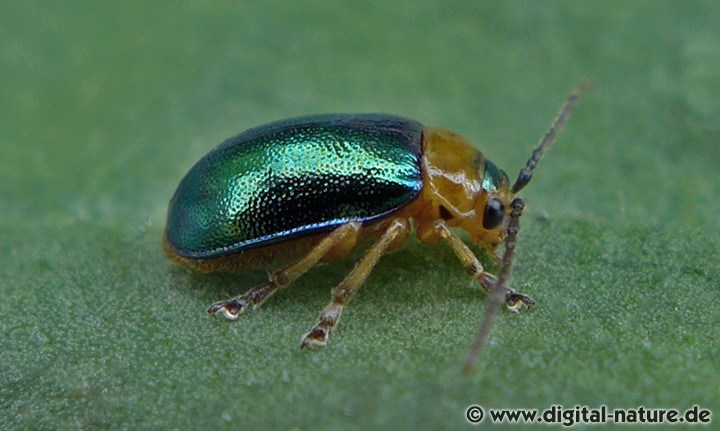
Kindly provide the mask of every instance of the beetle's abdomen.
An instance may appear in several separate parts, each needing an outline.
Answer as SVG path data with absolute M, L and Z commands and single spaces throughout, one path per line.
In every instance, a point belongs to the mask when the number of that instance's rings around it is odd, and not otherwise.
M 305 117 L 271 123 L 247 131 L 227 140 L 200 160 L 183 178 L 170 203 L 165 236 L 173 251 L 182 256 L 192 258 L 212 258 L 309 234 L 319 233 L 350 221 L 372 221 L 400 208 L 415 198 L 422 188 L 421 162 L 422 152 L 422 124 L 400 117 L 378 114 L 336 114 Z

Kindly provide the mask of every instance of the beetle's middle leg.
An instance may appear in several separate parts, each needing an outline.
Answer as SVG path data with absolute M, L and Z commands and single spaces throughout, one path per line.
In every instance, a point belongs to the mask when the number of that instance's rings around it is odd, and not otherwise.
M 376 243 L 371 247 L 344 280 L 332 290 L 332 300 L 322 311 L 316 324 L 303 338 L 300 347 L 313 350 L 326 344 L 331 331 L 338 322 L 344 307 L 350 302 L 381 257 L 389 248 L 393 248 L 404 242 L 410 231 L 408 220 L 398 218 L 393 220 Z
M 484 288 L 489 295 L 494 291 L 497 280 L 495 276 L 485 271 L 482 265 L 472 251 L 449 227 L 444 220 L 438 220 L 435 225 L 436 230 L 442 239 L 447 241 L 469 274 L 479 282 Z M 536 302 L 526 295 L 515 291 L 507 287 L 502 287 L 505 292 L 505 302 L 508 308 L 512 310 L 516 310 L 523 305 L 528 306 L 534 305 Z
M 247 309 L 248 304 L 256 308 L 277 290 L 288 286 L 315 265 L 335 247 L 342 246 L 344 242 L 356 243 L 361 226 L 360 222 L 350 222 L 335 229 L 322 240 L 304 256 L 294 263 L 284 268 L 275 271 L 271 274 L 268 282 L 255 287 L 240 295 L 231 299 L 217 302 L 209 307 L 208 312 L 214 316 L 221 315 L 230 320 L 235 320 Z

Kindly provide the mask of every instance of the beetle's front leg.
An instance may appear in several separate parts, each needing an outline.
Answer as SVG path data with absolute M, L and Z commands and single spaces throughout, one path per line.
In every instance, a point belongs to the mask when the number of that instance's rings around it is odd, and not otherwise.
M 535 301 L 530 297 L 522 293 L 514 291 L 514 290 L 505 286 L 502 289 L 506 291 L 505 298 L 506 307 L 507 306 L 509 310 L 516 311 L 523 305 L 529 307 L 535 304 Z M 487 272 L 483 272 L 482 276 L 483 280 L 480 282 L 488 293 L 492 292 L 497 284 L 497 277 Z
M 485 271 L 482 265 L 472 251 L 449 227 L 444 220 L 438 220 L 435 224 L 435 228 L 441 238 L 447 241 L 468 273 L 480 283 L 489 295 L 494 291 L 498 279 L 493 275 Z M 524 305 L 528 307 L 535 304 L 535 301 L 526 295 L 515 291 L 507 287 L 501 287 L 505 292 L 505 302 L 507 307 L 511 310 L 515 311 Z

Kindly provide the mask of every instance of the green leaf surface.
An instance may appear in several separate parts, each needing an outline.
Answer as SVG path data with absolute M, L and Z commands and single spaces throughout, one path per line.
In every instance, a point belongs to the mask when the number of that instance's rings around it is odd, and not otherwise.
M 720 32 L 720 3 L 707 1 L 571 2 L 247 2 L 25 2 L 4 3 L 0 19 L 0 324 L 0 424 L 3 429 L 464 429 L 466 407 L 545 409 L 553 405 L 623 408 L 689 408 L 696 404 L 720 416 Z M 167 203 L 181 176 L 197 159 L 228 136 L 270 120 L 320 112 L 389 112 L 457 131 L 472 140 L 492 160 L 514 177 L 571 89 L 588 78 L 593 86 L 522 194 L 527 200 L 511 284 L 539 302 L 530 312 L 500 314 L 474 376 L 461 376 L 462 364 L 487 302 L 446 246 L 425 247 L 415 239 L 383 259 L 346 312 L 328 347 L 317 354 L 300 351 L 298 342 L 329 298 L 330 289 L 352 268 L 353 259 L 318 268 L 235 323 L 212 319 L 204 312 L 210 303 L 240 292 L 264 278 L 263 272 L 198 276 L 167 261 L 160 245 Z M 494 269 L 481 247 L 472 247 Z

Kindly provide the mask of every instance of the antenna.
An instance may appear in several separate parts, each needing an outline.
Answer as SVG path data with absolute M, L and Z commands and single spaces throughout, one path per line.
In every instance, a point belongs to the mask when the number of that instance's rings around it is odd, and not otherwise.
M 520 197 L 513 199 L 511 205 L 512 209 L 510 215 L 510 219 L 505 240 L 505 250 L 494 288 L 490 295 L 489 302 L 486 308 L 481 326 L 477 332 L 470 350 L 466 358 L 463 368 L 463 372 L 466 376 L 473 371 L 477 358 L 480 353 L 489 334 L 496 316 L 502 305 L 506 303 L 509 294 L 515 296 L 529 307 L 535 302 L 524 295 L 516 293 L 504 286 L 509 277 L 517 241 L 517 236 L 519 229 L 519 219 L 524 208 L 524 200 Z
M 526 165 L 520 172 L 511 190 L 514 195 L 528 184 L 532 177 L 533 172 L 538 162 L 546 150 L 555 140 L 558 133 L 570 117 L 579 99 L 586 90 L 588 86 L 588 82 L 584 82 L 579 86 L 570 94 L 554 120 L 550 127 L 541 139 L 538 145 L 533 151 L 531 156 Z

